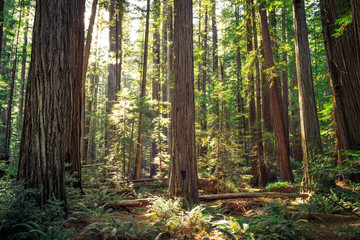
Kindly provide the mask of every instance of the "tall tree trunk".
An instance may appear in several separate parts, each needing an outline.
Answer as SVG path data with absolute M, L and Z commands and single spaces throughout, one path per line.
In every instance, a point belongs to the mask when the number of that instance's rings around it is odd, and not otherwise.
M 4 21 L 4 0 L 0 0 L 0 62 L 1 64 L 2 48 L 3 33 Z
M 288 99 L 288 80 L 287 67 L 282 73 L 281 77 L 282 87 L 282 95 L 284 111 L 285 128 L 287 136 L 288 140 L 289 138 L 289 123 L 288 104 L 289 106 Z M 286 9 L 284 6 L 282 9 L 282 16 L 281 20 L 282 28 L 282 41 L 285 45 L 287 41 L 286 30 Z M 283 63 L 287 65 L 287 59 L 288 57 L 284 47 L 284 49 L 282 52 L 282 59 Z
M 201 128 L 202 134 L 206 135 L 207 123 L 207 109 L 206 105 L 207 99 L 206 92 L 207 70 L 207 62 L 208 38 L 207 40 L 208 32 L 208 8 L 205 4 L 205 15 L 204 28 L 204 32 L 202 33 L 203 37 L 203 50 L 204 52 L 202 60 L 202 78 L 201 91 L 201 95 L 202 99 L 200 100 L 201 104 Z M 207 152 L 207 146 L 203 144 L 205 143 L 200 143 L 201 147 L 200 148 L 200 157 L 204 158 Z
M 301 135 L 303 154 L 303 184 L 311 184 L 311 179 L 309 175 L 309 170 L 316 159 L 316 155 L 322 153 L 322 146 L 316 106 L 311 64 L 309 45 L 306 22 L 304 0 L 293 0 L 293 17 L 295 41 L 295 49 L 299 98 Z
M 81 116 L 81 144 L 80 148 L 81 148 L 80 152 L 81 156 L 81 162 L 84 163 L 86 162 L 86 153 L 88 146 L 89 138 L 86 137 L 89 131 L 89 118 L 85 119 L 85 88 L 86 76 L 88 65 L 90 53 L 92 38 L 93 30 L 96 14 L 98 0 L 93 0 L 91 13 L 88 31 L 86 39 L 84 55 L 82 70 L 82 76 L 81 99 L 81 103 L 82 107 Z M 91 111 L 91 106 L 90 109 Z
M 163 12 L 162 10 L 163 15 L 162 30 L 162 47 L 161 45 L 162 51 L 161 57 L 162 65 L 162 75 L 163 83 L 161 84 L 162 94 L 162 102 L 165 104 L 163 108 L 163 118 L 167 118 L 169 117 L 168 112 L 170 108 L 167 104 L 168 104 L 169 100 L 169 94 L 168 67 L 169 69 L 168 60 L 168 20 L 168 7 L 169 3 L 165 2 L 163 6 Z M 163 129 L 163 134 L 164 136 L 168 137 L 168 126 L 164 126 Z M 169 151 L 169 139 L 167 138 L 165 139 L 166 146 L 164 150 L 167 152 Z
M 160 4 L 159 0 L 154 0 L 153 6 L 154 26 L 155 31 L 153 37 L 154 41 L 153 46 L 153 64 L 154 66 L 152 80 L 152 100 L 156 102 L 155 113 L 155 119 L 159 117 L 160 115 L 160 70 L 161 72 L 160 65 L 160 35 L 159 31 L 160 27 Z M 158 136 L 152 139 L 152 160 L 150 172 L 150 177 L 156 176 L 157 171 L 157 164 L 155 163 L 155 159 L 159 152 L 161 144 L 161 141 Z M 156 129 L 156 127 L 153 122 L 153 129 Z M 159 120 L 155 122 L 159 125 Z M 160 131 L 160 129 L 157 130 Z
M 5 137 L 5 155 L 9 156 L 10 154 L 10 146 L 12 130 L 12 112 L 13 96 L 15 85 L 15 77 L 16 73 L 17 63 L 18 56 L 17 56 L 19 36 L 22 18 L 23 6 L 23 1 L 21 1 L 20 11 L 20 15 L 18 25 L 16 37 L 15 42 L 15 48 L 14 59 L 11 73 L 10 86 L 8 99 L 7 114 L 6 134 Z
M 192 0 L 174 0 L 175 17 L 174 37 L 175 73 L 174 110 L 172 122 L 174 133 L 174 160 L 176 167 L 176 175 L 171 175 L 172 181 L 175 181 L 175 191 L 173 195 L 182 196 L 187 203 L 191 206 L 199 203 L 197 168 L 195 152 L 195 107 L 194 98 L 193 45 Z
M 255 7 L 252 10 L 253 31 L 254 39 L 254 45 L 256 54 L 255 57 L 256 79 L 256 134 L 257 160 L 257 176 L 256 185 L 260 187 L 265 187 L 267 183 L 267 174 L 266 167 L 264 162 L 263 149 L 262 133 L 261 118 L 262 118 L 261 111 L 261 89 L 260 70 L 258 54 L 258 42 L 256 17 L 255 12 Z
M 71 89 L 71 91 L 66 91 L 68 102 L 67 111 L 68 109 L 68 115 L 66 115 L 66 155 L 65 162 L 71 164 L 69 171 L 76 179 L 73 185 L 75 188 L 79 188 L 82 192 L 81 185 L 81 141 L 81 118 L 82 104 L 81 100 L 82 74 L 83 59 L 84 39 L 84 22 L 85 4 L 83 0 L 80 0 L 76 3 L 71 3 L 71 7 L 72 15 L 70 15 L 70 29 L 69 34 L 71 43 L 69 46 L 70 52 L 77 52 L 80 54 L 69 54 L 69 71 L 71 71 L 67 84 L 67 89 Z
M 145 38 L 144 53 L 144 57 L 142 75 L 141 91 L 140 98 L 141 105 L 143 105 L 145 100 L 146 92 L 146 79 L 147 71 L 148 49 L 149 28 L 150 8 L 150 0 L 147 0 L 146 21 Z M 137 151 L 135 163 L 135 169 L 133 179 L 140 179 L 141 177 L 142 154 L 143 147 L 144 127 L 144 123 L 145 115 L 143 111 L 144 110 L 140 110 L 139 119 L 139 127 Z
M 22 55 L 21 73 L 20 86 L 20 92 L 19 107 L 19 111 L 17 121 L 17 131 L 21 132 L 22 127 L 23 113 L 23 109 L 25 86 L 25 74 L 26 70 L 27 54 L 27 46 L 28 38 L 27 40 L 28 30 L 28 23 L 27 21 L 24 33 L 24 41 Z
M 216 0 L 211 0 L 213 1 L 212 4 L 212 24 L 213 42 L 213 71 L 215 74 L 215 79 L 217 79 L 219 67 L 218 47 L 218 37 L 217 30 L 216 11 Z
M 343 34 L 339 38 L 334 37 L 335 31 L 338 27 L 336 21 L 342 14 L 347 13 L 350 1 L 322 0 L 322 18 L 327 67 L 329 74 L 333 97 L 335 121 L 335 130 L 337 141 L 337 147 L 340 152 L 343 150 L 360 150 L 360 127 L 359 123 L 360 117 L 360 70 L 359 47 L 359 16 L 355 13 L 359 13 L 359 3 L 356 1 L 352 1 L 352 10 L 354 14 L 353 22 L 346 26 Z
M 275 136 L 277 148 L 277 152 L 280 171 L 282 181 L 286 181 L 293 182 L 294 179 L 290 162 L 289 155 L 289 143 L 286 137 L 285 129 L 284 124 L 284 116 L 281 97 L 280 96 L 278 84 L 278 77 L 275 76 L 269 79 L 269 90 L 271 107 L 274 126 Z M 268 25 L 267 20 L 267 16 L 265 8 L 263 2 L 259 7 L 261 30 L 263 39 L 264 55 L 265 60 L 267 69 L 271 68 L 275 65 L 273 60 L 271 43 Z
M 46 202 L 52 195 L 66 204 L 65 175 L 64 162 L 70 160 L 74 162 L 80 162 L 79 150 L 80 146 L 80 125 L 69 124 L 70 119 L 73 123 L 80 122 L 80 97 L 82 69 L 84 24 L 85 0 L 76 1 L 68 0 L 52 1 L 40 0 L 37 1 L 33 32 L 32 49 L 29 77 L 29 81 L 26 88 L 25 112 L 23 130 L 21 140 L 19 166 L 17 179 L 24 181 L 26 187 L 39 189 L 39 201 Z M 68 127 L 73 127 L 71 136 Z
M 258 181 L 257 163 L 256 165 L 257 159 L 257 154 L 253 151 L 256 151 L 256 108 L 255 104 L 254 77 L 253 69 L 250 69 L 248 74 L 249 90 L 248 100 L 249 102 L 249 117 L 250 139 L 250 150 L 251 148 L 250 155 L 251 175 L 253 176 L 251 182 L 252 186 L 258 186 Z M 246 0 L 246 9 L 247 15 L 246 22 L 247 44 L 247 54 L 249 59 L 253 52 L 253 39 L 252 41 L 253 34 L 253 30 L 251 25 L 253 17 L 251 8 L 253 7 L 253 0 Z
M 107 106 L 107 112 L 108 116 L 111 114 L 113 106 L 117 99 L 116 93 L 121 90 L 121 48 L 122 32 L 121 34 L 122 26 L 122 14 L 123 0 L 120 1 L 116 0 L 111 0 L 110 4 L 109 15 L 110 20 L 109 35 L 109 55 L 112 63 L 109 64 L 108 87 L 107 86 L 108 91 L 107 95 L 108 99 Z M 117 138 L 115 131 L 117 126 L 111 125 L 108 120 L 105 136 L 105 145 L 106 151 L 105 155 L 108 156 L 110 155 L 110 150 L 116 146 Z M 116 159 L 119 156 L 115 156 Z
M 239 126 L 238 124 L 239 132 L 239 143 L 244 145 L 245 146 L 246 141 L 245 137 L 246 133 L 245 126 L 246 124 L 244 110 L 244 99 L 242 98 L 243 84 L 241 72 L 242 67 L 241 62 L 241 48 L 239 43 L 237 43 L 236 55 L 237 63 L 237 111 L 239 116 Z M 240 23 L 239 8 L 237 5 L 235 8 L 235 14 L 237 25 L 241 24 Z
M 352 12 L 353 21 L 355 33 L 356 39 L 356 44 L 355 44 L 357 52 L 357 59 L 360 69 L 360 4 L 358 0 L 351 0 Z

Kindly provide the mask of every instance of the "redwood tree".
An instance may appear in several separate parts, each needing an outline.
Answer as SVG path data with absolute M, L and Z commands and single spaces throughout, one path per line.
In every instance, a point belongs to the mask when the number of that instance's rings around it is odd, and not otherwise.
M 175 182 L 171 195 L 181 196 L 191 205 L 199 203 L 198 188 L 197 166 L 195 152 L 195 115 L 194 92 L 193 34 L 193 29 L 192 0 L 175 0 L 174 3 L 175 16 L 174 21 L 174 50 L 175 60 L 174 64 L 175 78 L 172 121 L 171 121 L 174 137 L 174 157 L 175 171 L 172 171 L 170 182 Z
M 286 135 L 284 121 L 284 115 L 283 110 L 282 101 L 279 90 L 279 80 L 277 76 L 269 77 L 268 82 L 270 98 L 271 107 L 273 120 L 273 124 L 277 149 L 277 153 L 281 177 L 282 181 L 286 181 L 293 182 L 294 179 L 290 162 L 289 155 L 289 142 Z M 275 65 L 272 53 L 272 49 L 266 11 L 264 7 L 264 2 L 259 7 L 260 19 L 263 42 L 264 56 L 266 65 L 266 69 L 271 69 Z
M 336 1 L 338 0 L 322 0 L 322 15 L 323 31 L 324 37 L 327 66 L 330 77 L 330 81 L 332 90 L 335 118 L 335 131 L 337 139 L 337 147 L 339 151 L 344 150 L 360 150 L 360 126 L 359 122 L 360 118 L 360 66 L 359 45 L 360 41 L 359 38 L 360 34 L 359 29 L 359 16 L 355 13 L 360 13 L 358 1 L 352 1 L 352 5 L 350 5 L 350 0 Z M 353 17 L 353 22 L 346 26 L 342 35 L 338 37 L 334 36 L 336 30 L 339 26 L 336 20 L 348 12 L 350 6 L 352 7 Z
M 28 83 L 26 89 L 26 95 L 23 130 L 21 140 L 19 166 L 17 178 L 24 181 L 26 187 L 39 189 L 39 201 L 44 202 L 54 195 L 58 200 L 66 201 L 64 161 L 68 159 L 73 162 L 77 162 L 80 158 L 80 125 L 75 122 L 80 123 L 80 98 L 82 67 L 85 0 L 61 0 L 57 1 L 37 0 L 33 32 L 32 49 Z
M 295 47 L 296 63 L 298 86 L 299 96 L 300 116 L 301 136 L 302 142 L 301 142 L 303 153 L 303 183 L 308 184 L 312 183 L 309 174 L 310 164 L 316 159 L 316 155 L 322 153 L 322 146 L 316 106 L 312 72 L 310 56 L 309 43 L 307 31 L 305 9 L 304 0 L 293 0 L 293 18 L 295 41 Z

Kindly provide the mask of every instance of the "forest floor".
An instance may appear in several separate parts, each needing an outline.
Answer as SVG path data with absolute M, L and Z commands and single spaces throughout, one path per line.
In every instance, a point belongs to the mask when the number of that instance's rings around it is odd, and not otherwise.
M 360 239 L 360 222 L 360 217 L 347 211 L 342 211 L 338 209 L 328 213 L 311 211 L 301 211 L 300 205 L 304 203 L 301 199 L 290 199 L 286 200 L 280 200 L 286 204 L 289 217 L 304 220 L 305 225 L 299 225 L 299 229 L 304 232 L 307 237 L 291 238 L 294 239 L 306 239 L 323 240 L 332 239 L 337 240 Z M 273 199 L 265 198 L 242 198 L 238 199 L 219 200 L 208 202 L 212 208 L 221 210 L 226 219 L 251 219 L 265 214 L 266 208 Z M 111 215 L 107 215 L 108 219 L 116 219 L 120 221 L 127 221 L 135 224 L 137 223 L 142 226 L 153 225 L 156 220 L 153 215 L 149 214 L 149 208 L 145 206 L 143 207 L 116 207 Z M 105 215 L 97 216 L 93 214 L 90 220 L 89 216 L 82 218 L 77 218 L 68 222 L 68 227 L 74 227 L 79 230 L 74 234 L 74 239 L 80 239 L 84 240 L 93 239 L 112 239 L 106 229 L 98 230 L 96 234 L 84 234 L 84 230 L 80 229 L 86 229 L 88 225 L 95 222 Z M 182 227 L 175 233 L 166 232 L 160 239 L 232 239 L 217 231 L 203 231 L 196 229 L 197 233 L 191 233 L 192 229 Z M 117 239 L 152 239 L 150 238 L 142 238 L 140 234 L 129 231 L 130 237 L 120 237 Z M 160 192 L 154 191 L 151 196 L 163 195 L 164 191 Z M 148 193 L 142 193 L 138 191 L 141 197 L 147 197 Z M 235 239 L 251 239 L 243 236 Z M 251 192 L 256 190 L 247 189 Z M 278 238 L 281 239 L 291 239 L 289 238 Z M 280 225 L 285 223 L 276 223 Z M 132 227 L 131 223 L 128 227 Z

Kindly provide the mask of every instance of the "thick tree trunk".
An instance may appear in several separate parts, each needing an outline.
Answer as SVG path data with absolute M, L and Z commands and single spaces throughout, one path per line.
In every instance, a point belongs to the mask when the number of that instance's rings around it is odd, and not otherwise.
M 146 79 L 147 71 L 148 49 L 149 28 L 150 8 L 150 0 L 147 0 L 146 22 L 145 37 L 144 53 L 144 57 L 142 75 L 141 91 L 140 98 L 141 104 L 143 104 L 145 100 L 146 92 Z M 144 130 L 144 125 L 145 115 L 143 111 L 141 109 L 139 116 L 139 127 L 137 151 L 135 162 L 135 169 L 133 179 L 140 179 L 141 177 L 141 172 L 143 144 Z
M 80 164 L 80 156 L 79 152 L 80 146 L 80 126 L 74 123 L 80 123 L 80 98 L 82 70 L 84 21 L 85 1 L 60 0 L 56 2 L 43 0 L 37 1 L 33 35 L 31 60 L 29 74 L 29 81 L 26 88 L 26 99 L 23 131 L 21 139 L 19 166 L 17 179 L 24 181 L 26 187 L 39 189 L 39 201 L 46 202 L 52 195 L 66 204 L 65 177 L 64 162 L 69 161 Z
M 353 22 L 355 33 L 356 38 L 356 42 L 355 46 L 357 51 L 357 59 L 360 69 L 360 2 L 357 0 L 351 0 L 352 12 Z
M 309 45 L 306 22 L 304 0 L 293 0 L 293 17 L 295 41 L 295 49 L 299 98 L 301 135 L 303 154 L 303 183 L 307 184 L 311 184 L 311 179 L 309 175 L 309 170 L 312 164 L 316 159 L 316 154 L 322 154 L 322 146 L 316 106 L 311 64 Z
M 358 1 L 352 1 L 353 12 L 354 14 L 353 22 L 346 26 L 343 34 L 337 38 L 333 35 L 338 27 L 336 20 L 341 16 L 347 12 L 350 0 L 341 1 L 331 0 L 322 0 L 322 16 L 323 28 L 326 56 L 327 66 L 330 77 L 330 81 L 332 90 L 335 116 L 335 130 L 337 141 L 339 151 L 346 150 L 360 150 L 360 95 L 360 71 L 359 48 L 359 14 L 359 5 Z
M 172 124 L 174 132 L 174 151 L 175 175 L 171 175 L 172 181 L 175 181 L 175 196 L 182 196 L 187 203 L 191 206 L 199 203 L 197 167 L 195 152 L 195 107 L 194 98 L 193 45 L 192 0 L 174 0 L 175 15 L 174 22 L 175 23 L 174 30 L 174 48 L 175 62 L 174 66 L 175 74 L 174 99 Z
M 282 102 L 279 91 L 278 82 L 279 81 L 277 77 L 273 77 L 268 81 L 269 86 L 270 100 L 273 119 L 274 123 L 275 139 L 276 139 L 277 151 L 279 165 L 281 176 L 282 181 L 286 181 L 293 182 L 294 179 L 290 162 L 289 155 L 289 143 L 286 137 L 284 122 L 284 115 L 283 111 Z M 265 60 L 267 69 L 274 67 L 274 62 L 272 54 L 272 50 L 270 37 L 267 20 L 267 16 L 266 11 L 263 4 L 259 5 L 259 10 L 261 22 L 261 30 L 263 39 L 264 55 Z
M 73 13 L 70 16 L 70 27 L 69 35 L 71 43 L 69 47 L 71 54 L 69 56 L 69 64 L 70 78 L 68 78 L 67 87 L 72 91 L 66 91 L 68 102 L 67 111 L 68 109 L 68 115 L 66 115 L 66 154 L 65 162 L 70 163 L 70 173 L 77 179 L 73 186 L 81 189 L 81 155 L 80 151 L 81 141 L 81 120 L 82 104 L 81 99 L 82 73 L 83 60 L 84 38 L 84 16 L 85 8 L 83 0 L 80 0 L 76 3 L 71 3 Z M 79 55 L 73 53 L 79 53 Z

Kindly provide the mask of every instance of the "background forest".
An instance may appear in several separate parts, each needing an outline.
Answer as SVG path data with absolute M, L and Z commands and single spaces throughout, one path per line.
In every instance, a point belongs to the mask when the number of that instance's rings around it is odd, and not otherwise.
M 173 0 L 61 0 L 50 3 L 45 0 L 0 0 L 0 239 L 196 239 L 349 239 L 359 237 L 360 169 L 360 4 L 357 0 Z M 324 231 L 317 224 L 327 221 Z M 333 227 L 329 213 L 336 223 Z

